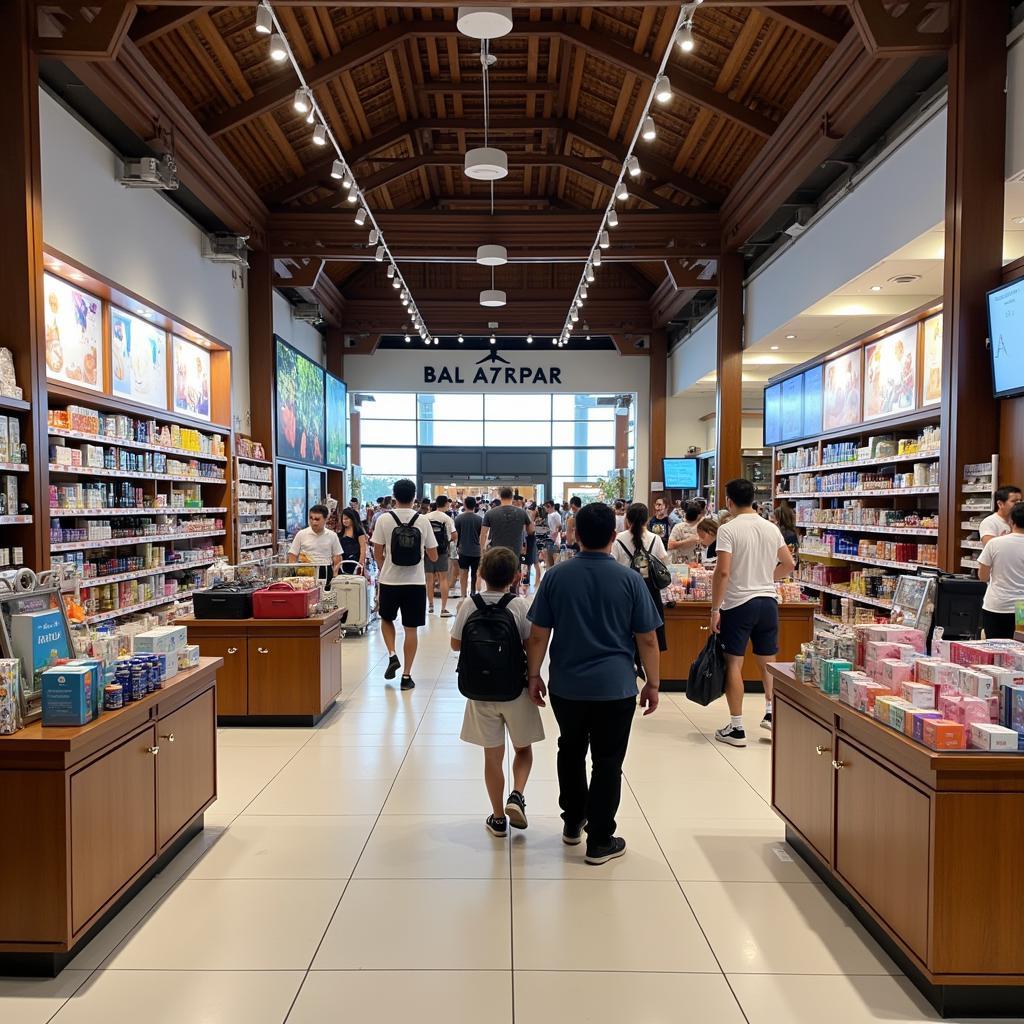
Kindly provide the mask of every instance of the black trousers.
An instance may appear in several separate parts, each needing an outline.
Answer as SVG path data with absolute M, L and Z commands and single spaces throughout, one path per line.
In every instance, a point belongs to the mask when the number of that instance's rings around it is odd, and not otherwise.
M 588 847 L 601 846 L 615 834 L 615 817 L 621 797 L 621 769 L 626 752 L 636 703 L 636 697 L 614 700 L 573 700 L 551 695 L 551 705 L 560 730 L 558 745 L 557 768 L 560 791 L 559 803 L 564 821 L 572 827 L 587 819 Z M 589 746 L 593 764 L 589 788 L 586 773 L 586 755 Z
M 1015 613 L 999 613 L 982 610 L 982 618 L 986 639 L 1013 639 L 1015 630 Z

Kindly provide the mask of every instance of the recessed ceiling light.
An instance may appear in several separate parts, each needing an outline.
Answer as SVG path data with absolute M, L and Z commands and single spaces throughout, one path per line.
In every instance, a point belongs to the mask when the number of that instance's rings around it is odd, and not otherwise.
M 879 292 L 883 290 L 883 286 L 879 285 L 878 285 L 871 286 L 871 291 L 874 292 Z
M 889 283 L 896 284 L 909 284 L 914 282 L 920 280 L 920 275 L 912 274 L 906 274 L 902 275 L 898 275 L 889 279 Z
M 780 347 L 781 346 L 775 345 L 771 345 L 773 346 L 770 346 L 771 351 L 778 351 Z
M 1012 218 L 1012 223 L 1019 225 L 1024 225 L 1024 216 L 1017 216 Z
M 785 336 L 786 340 L 794 340 L 796 339 L 796 335 L 794 334 L 788 334 Z

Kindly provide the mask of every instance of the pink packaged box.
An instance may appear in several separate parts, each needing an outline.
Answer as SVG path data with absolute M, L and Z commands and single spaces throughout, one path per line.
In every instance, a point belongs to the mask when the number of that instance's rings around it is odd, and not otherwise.
M 912 738 L 918 742 L 923 742 L 923 729 L 925 721 L 934 720 L 939 720 L 943 717 L 939 711 L 931 711 L 921 710 L 911 716 L 912 722 L 913 736 Z
M 899 643 L 891 645 L 897 649 L 896 657 L 905 662 L 910 663 L 914 663 L 917 659 L 921 657 L 921 652 L 917 650 L 914 646 L 904 643 Z
M 995 652 L 985 647 L 981 641 L 956 641 L 949 644 L 949 659 L 959 665 L 969 666 L 977 664 L 994 664 Z
M 1024 647 L 1019 650 L 1004 650 L 996 653 L 995 664 L 1001 667 L 1017 671 L 1024 671 Z
M 899 658 L 899 647 L 894 643 L 873 640 L 865 643 L 865 658 L 866 662 L 878 662 L 888 658 Z
M 913 680 L 913 666 L 897 658 L 888 658 L 882 660 L 880 664 L 881 670 L 881 680 L 896 693 L 902 684 Z
M 894 643 L 911 645 L 916 652 L 925 653 L 925 634 L 920 630 L 909 627 L 887 627 L 887 640 Z
M 960 690 L 975 697 L 987 698 L 995 693 L 995 681 L 992 676 L 984 672 L 962 666 L 957 672 L 957 684 Z
M 902 686 L 902 697 L 914 707 L 922 709 L 935 709 L 937 697 L 936 688 L 931 684 L 912 682 L 904 682 Z
M 974 722 L 987 723 L 991 722 L 991 716 L 989 699 L 969 695 L 965 695 L 960 702 L 961 718 L 957 719 L 967 726 Z
M 997 665 L 986 665 L 979 667 L 978 671 L 989 675 L 995 680 L 996 686 L 996 692 L 998 692 L 998 688 L 1003 685 L 1019 685 L 1024 684 L 1024 671 Z
M 937 703 L 937 709 L 944 718 L 951 721 L 962 721 L 962 712 L 960 706 L 963 700 L 963 695 L 941 695 Z
M 869 676 L 862 672 L 857 670 L 847 670 L 840 672 L 839 695 L 840 701 L 852 706 L 854 705 L 854 701 L 852 689 L 853 685 L 858 682 L 866 683 L 871 681 Z
M 878 697 L 891 695 L 891 690 L 883 684 L 871 680 L 863 681 L 859 680 L 851 683 L 850 689 L 852 700 L 852 706 L 857 710 L 869 714 L 873 713 L 875 703 Z
M 993 751 L 1011 751 L 1016 752 L 1018 748 L 1018 735 L 1015 730 L 988 723 L 975 723 L 970 724 L 969 731 L 969 746 L 972 748 Z
M 943 688 L 944 693 L 956 686 L 956 675 L 959 667 L 953 663 L 936 659 L 920 659 L 915 665 L 915 676 L 918 681 L 936 684 Z

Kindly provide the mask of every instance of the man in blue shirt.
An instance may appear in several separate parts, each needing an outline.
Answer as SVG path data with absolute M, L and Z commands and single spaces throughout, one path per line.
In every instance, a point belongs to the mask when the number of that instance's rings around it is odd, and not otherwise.
M 609 555 L 616 533 L 614 511 L 603 503 L 593 503 L 582 508 L 575 517 L 576 539 L 581 551 L 575 558 L 552 567 L 542 579 L 528 616 L 533 625 L 528 642 L 529 688 L 532 701 L 542 708 L 548 688 L 539 674 L 554 630 L 549 671 L 551 704 L 560 730 L 557 763 L 563 823 L 563 843 L 577 846 L 587 828 L 586 863 L 601 864 L 625 854 L 626 840 L 615 836 L 615 816 L 621 796 L 621 771 L 636 705 L 637 687 L 636 655 L 638 651 L 647 681 L 639 695 L 645 716 L 658 707 L 660 676 L 659 652 L 656 631 L 662 620 L 639 572 L 619 564 Z M 586 774 L 586 756 L 589 745 L 593 763 L 589 789 Z

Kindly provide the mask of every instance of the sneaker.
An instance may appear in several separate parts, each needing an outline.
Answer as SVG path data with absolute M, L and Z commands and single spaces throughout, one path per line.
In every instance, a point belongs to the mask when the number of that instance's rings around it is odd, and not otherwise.
M 505 809 L 510 823 L 514 828 L 521 829 L 525 829 L 529 826 L 525 811 L 525 800 L 522 794 L 518 790 L 513 790 L 509 795 L 507 800 Z
M 768 711 L 765 714 L 760 724 L 761 728 L 770 732 L 772 731 L 773 718 L 772 717 L 772 712 Z
M 608 842 L 599 846 L 588 846 L 585 858 L 585 862 L 592 865 L 600 865 L 624 855 L 626 851 L 626 841 L 619 837 L 612 837 Z
M 440 616 L 442 618 L 448 618 L 452 617 L 452 612 L 447 609 L 441 611 Z
M 388 665 L 384 674 L 384 678 L 389 680 L 394 678 L 401 666 L 399 658 L 394 653 L 390 657 Z
M 404 691 L 413 689 L 416 686 L 410 675 L 402 675 L 400 682 L 400 689 Z
M 741 728 L 735 728 L 731 724 L 715 731 L 715 739 L 720 742 L 737 747 L 746 747 L 745 731 Z
M 485 826 L 492 835 L 499 838 L 505 838 L 508 834 L 508 819 L 504 817 L 497 817 L 491 813 L 486 820 Z
M 578 846 L 582 841 L 584 829 L 587 823 L 586 818 L 575 827 L 568 824 L 563 825 L 562 840 L 565 845 L 572 846 Z

